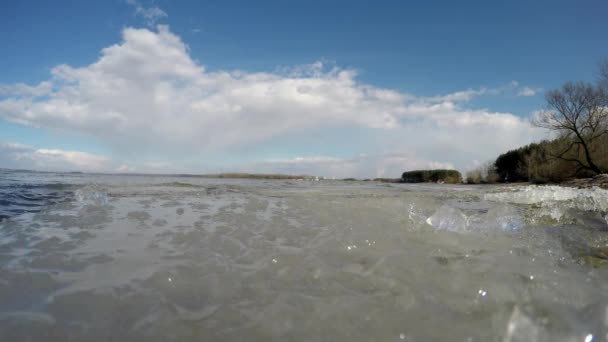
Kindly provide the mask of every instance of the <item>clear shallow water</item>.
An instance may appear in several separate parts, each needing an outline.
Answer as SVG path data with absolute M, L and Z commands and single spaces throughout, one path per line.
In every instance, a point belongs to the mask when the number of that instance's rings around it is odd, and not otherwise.
M 233 341 L 237 340 L 390 341 L 606 341 L 608 332 L 608 268 L 600 267 L 608 238 L 608 192 L 601 190 L 571 190 L 555 187 L 493 187 L 385 184 L 361 182 L 254 181 L 177 177 L 72 175 L 4 172 L 0 176 L 3 220 L 0 224 L 0 331 L 1 341 L 121 341 Z M 27 201 L 13 200 L 31 188 L 36 190 Z

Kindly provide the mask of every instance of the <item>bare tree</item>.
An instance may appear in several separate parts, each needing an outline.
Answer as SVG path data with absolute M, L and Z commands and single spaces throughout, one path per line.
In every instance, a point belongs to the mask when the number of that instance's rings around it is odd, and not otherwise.
M 577 163 L 577 170 L 586 170 L 597 174 L 608 171 L 600 168 L 594 161 L 591 150 L 592 144 L 603 136 L 608 134 L 608 89 L 601 84 L 604 77 L 608 77 L 608 65 L 601 64 L 600 73 L 600 84 L 596 85 L 582 82 L 568 82 L 560 89 L 549 91 L 546 95 L 546 100 L 549 108 L 534 121 L 534 125 L 557 131 L 566 142 L 565 147 L 554 156 L 560 159 Z
M 598 82 L 599 86 L 603 88 L 605 91 L 608 90 L 608 58 L 605 58 L 600 62 L 599 67 L 599 73 Z

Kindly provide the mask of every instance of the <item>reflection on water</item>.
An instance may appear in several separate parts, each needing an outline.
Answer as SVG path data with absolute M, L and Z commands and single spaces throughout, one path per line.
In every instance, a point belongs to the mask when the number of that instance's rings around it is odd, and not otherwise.
M 608 221 L 608 192 L 601 190 L 570 190 L 554 187 L 492 187 L 384 184 L 365 182 L 333 182 L 218 180 L 178 177 L 108 176 L 0 173 L 0 186 L 22 192 L 26 184 L 35 184 L 44 190 L 63 184 L 57 197 L 32 210 L 9 211 L 9 204 L 0 204 L 9 217 L 0 224 L 0 341 L 110 341 L 294 340 L 479 341 L 605 341 L 608 331 Z M 21 204 L 11 202 L 12 210 Z

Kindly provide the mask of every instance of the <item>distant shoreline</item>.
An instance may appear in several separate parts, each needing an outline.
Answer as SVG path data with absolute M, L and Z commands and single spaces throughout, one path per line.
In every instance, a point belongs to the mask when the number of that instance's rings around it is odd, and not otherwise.
M 220 173 L 218 174 L 212 174 L 194 175 L 195 177 L 208 178 L 217 178 L 221 179 L 225 178 L 230 179 L 250 179 L 281 180 L 319 180 L 324 178 L 322 177 L 306 175 L 299 175 L 277 174 L 267 174 L 245 173 Z
M 206 178 L 213 179 L 244 179 L 267 180 L 291 180 L 324 181 L 362 182 L 398 183 L 403 184 L 443 184 L 442 182 L 428 181 L 412 182 L 405 181 L 401 178 L 367 178 L 363 179 L 351 178 L 331 178 L 319 176 L 304 175 L 241 173 L 193 174 L 164 174 L 142 173 L 112 173 L 69 171 L 64 172 L 56 171 L 43 171 L 20 169 L 12 169 L 0 168 L 0 172 L 13 172 L 74 175 L 98 175 L 121 176 L 178 177 Z M 589 188 L 598 187 L 604 189 L 608 189 L 608 174 L 601 174 L 591 178 L 585 178 L 573 179 L 557 183 L 550 182 L 542 184 L 532 182 L 492 183 L 480 183 L 470 184 L 465 182 L 453 183 L 444 183 L 452 185 L 473 185 L 514 186 L 537 185 L 554 185 L 566 187 L 581 188 Z

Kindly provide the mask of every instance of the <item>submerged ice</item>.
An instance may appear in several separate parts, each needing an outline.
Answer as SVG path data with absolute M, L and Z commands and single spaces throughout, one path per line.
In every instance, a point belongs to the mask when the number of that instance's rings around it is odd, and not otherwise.
M 136 341 L 261 340 L 349 340 L 570 341 L 601 340 L 608 332 L 608 219 L 606 191 L 545 187 L 505 187 L 385 185 L 367 182 L 302 182 L 200 179 L 183 177 L 59 176 L 46 175 L 48 184 L 58 180 L 74 183 L 73 195 L 38 210 L 9 218 L 0 224 L 0 340 L 91 341 L 124 340 Z
M 455 208 L 451 207 L 447 205 L 443 205 L 431 216 L 426 220 L 428 224 L 438 229 L 444 230 L 455 231 L 463 231 L 467 230 L 468 226 L 468 220 L 466 216 L 459 210 Z
M 467 215 L 462 210 L 446 205 L 441 205 L 431 216 L 426 219 L 426 223 L 437 229 L 457 232 L 476 231 L 515 231 L 523 227 L 524 221 L 519 211 L 516 207 L 508 205 L 498 205 L 490 207 L 485 213 L 478 212 Z

